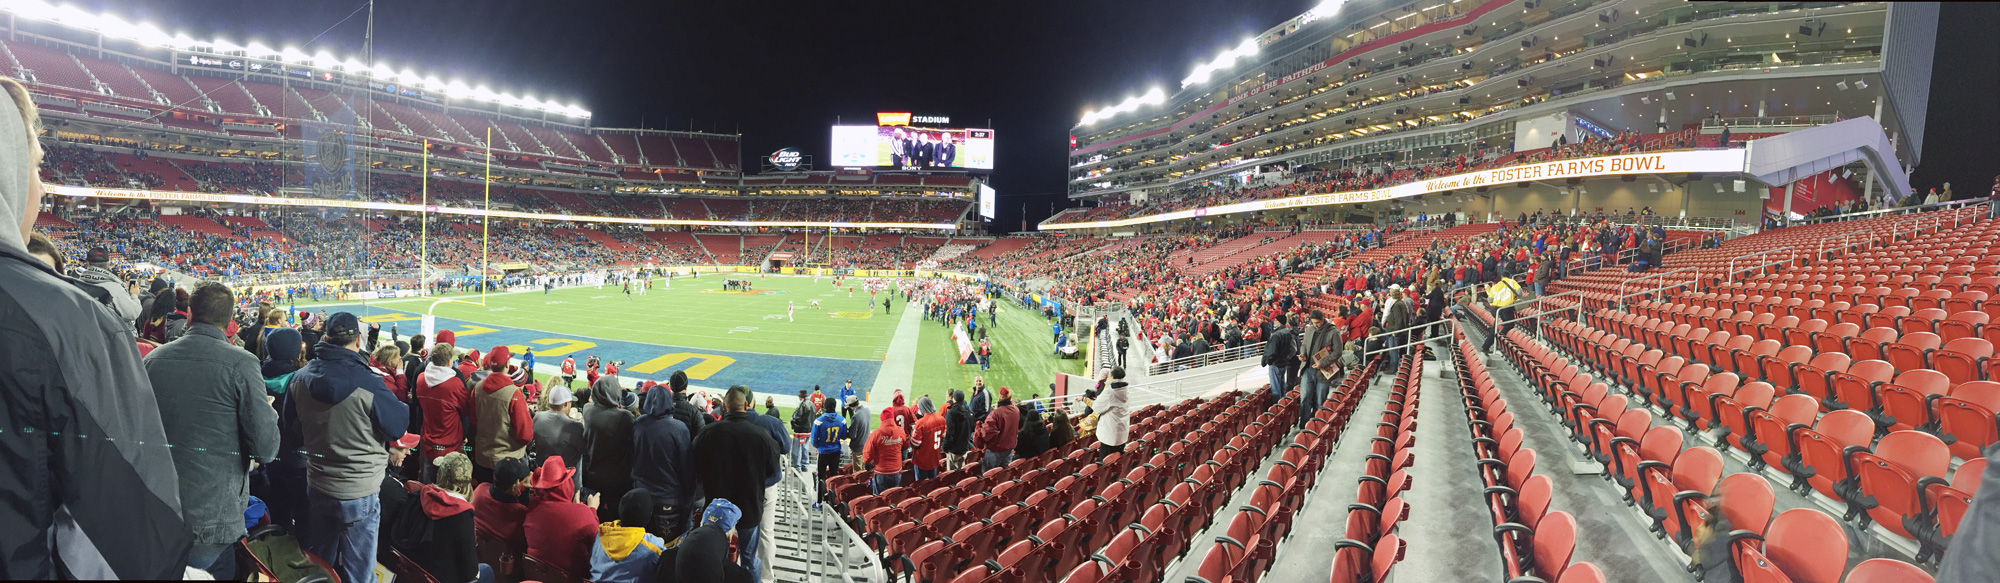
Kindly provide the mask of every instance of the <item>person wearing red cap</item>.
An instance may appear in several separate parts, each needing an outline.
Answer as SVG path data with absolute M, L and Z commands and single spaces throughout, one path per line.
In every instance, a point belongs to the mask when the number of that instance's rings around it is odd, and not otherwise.
M 396 524 L 411 498 L 403 481 L 396 474 L 404 465 L 410 454 L 421 442 L 421 436 L 411 433 L 405 433 L 397 440 L 387 444 L 388 454 L 388 469 L 380 487 L 381 524 L 390 525 Z M 378 534 L 377 561 L 389 564 L 393 559 L 390 528 L 380 528 Z
M 531 476 L 529 486 L 534 492 L 527 514 L 522 523 L 526 540 L 525 555 L 542 561 L 570 575 L 572 580 L 580 580 L 588 576 L 588 562 L 598 529 L 597 512 L 600 496 L 594 493 L 584 500 L 578 500 L 574 468 L 565 468 L 565 459 L 559 456 L 547 456 Z
M 509 347 L 500 344 L 489 351 L 483 361 L 488 372 L 473 395 L 474 429 L 474 480 L 481 483 L 490 482 L 493 476 L 495 464 L 500 459 L 525 457 L 528 444 L 533 441 L 533 423 L 526 392 L 514 384 L 506 372 L 510 359 Z
M 997 392 L 998 402 L 980 426 L 974 437 L 974 444 L 986 451 L 982 471 L 1005 466 L 1012 461 L 1014 450 L 1018 444 L 1019 414 L 1011 399 L 1011 390 L 1006 387 L 1000 387 Z
M 431 461 L 452 451 L 457 451 L 463 447 L 466 436 L 461 418 L 473 408 L 466 380 L 459 370 L 452 367 L 456 347 L 442 340 L 432 346 L 429 363 L 419 379 L 416 398 L 422 442 L 424 475 L 429 477 L 433 473 Z

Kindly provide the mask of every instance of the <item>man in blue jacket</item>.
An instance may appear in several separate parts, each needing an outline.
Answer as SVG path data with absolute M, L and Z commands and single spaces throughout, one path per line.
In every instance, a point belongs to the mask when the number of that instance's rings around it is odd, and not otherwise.
M 816 482 L 818 489 L 813 508 L 818 509 L 827 496 L 825 485 L 826 480 L 838 473 L 841 465 L 842 445 L 849 436 L 849 430 L 837 409 L 835 401 L 830 398 L 822 401 L 822 413 L 815 421 L 812 428 L 812 446 L 818 454 L 818 472 Z
M 666 540 L 678 539 L 688 528 L 687 523 L 695 485 L 691 471 L 690 448 L 693 441 L 687 426 L 674 416 L 675 402 L 674 394 L 665 387 L 655 387 L 644 395 L 642 407 L 643 415 L 633 425 L 633 459 L 631 473 L 634 487 L 648 490 L 656 507 L 650 524 L 644 526 L 652 534 Z
M 311 528 L 305 534 L 307 547 L 333 564 L 344 582 L 373 583 L 381 507 L 378 490 L 386 472 L 388 453 L 385 444 L 399 439 L 407 429 L 408 407 L 387 389 L 360 352 L 363 327 L 352 313 L 340 312 L 329 318 L 322 340 L 312 348 L 317 357 L 293 375 L 288 392 L 300 397 L 293 400 L 309 460 L 307 497 Z

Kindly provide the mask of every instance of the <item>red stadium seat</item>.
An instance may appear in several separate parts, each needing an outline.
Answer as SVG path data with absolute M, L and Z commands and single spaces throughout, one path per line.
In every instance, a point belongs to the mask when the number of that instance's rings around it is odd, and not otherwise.
M 1791 431 L 1796 450 L 1793 457 L 1786 458 L 1785 467 L 1796 479 L 1791 489 L 1803 492 L 1808 486 L 1828 496 L 1842 500 L 1847 499 L 1844 482 L 1848 477 L 1845 449 L 1850 446 L 1866 447 L 1872 442 L 1875 427 L 1873 420 L 1863 413 L 1852 410 L 1840 410 L 1824 414 L 1812 428 L 1796 428 Z
M 1935 579 L 1922 569 L 1908 563 L 1889 558 L 1877 558 L 1863 561 L 1850 570 L 1843 583 L 1932 583 Z
M 1905 430 L 1891 433 L 1880 440 L 1871 451 L 1856 451 L 1847 456 L 1858 481 L 1857 497 L 1849 498 L 1850 504 L 1866 512 L 1873 521 L 1899 535 L 1914 538 L 1913 532 L 1920 532 L 1925 521 L 1933 519 L 1921 516 L 1919 483 L 1926 478 L 1942 478 L 1949 469 L 1950 453 L 1944 443 L 1936 437 L 1926 433 Z

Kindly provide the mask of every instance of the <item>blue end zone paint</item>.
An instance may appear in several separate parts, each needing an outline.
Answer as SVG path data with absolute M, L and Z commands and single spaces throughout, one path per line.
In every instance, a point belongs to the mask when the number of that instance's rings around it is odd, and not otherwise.
M 517 359 L 523 348 L 535 347 L 538 365 L 558 365 L 566 356 L 575 358 L 578 371 L 577 387 L 584 386 L 586 357 L 597 355 L 602 363 L 622 359 L 620 378 L 666 382 L 675 370 L 688 370 L 693 385 L 716 389 L 742 384 L 762 393 L 795 396 L 797 391 L 818 385 L 827 391 L 839 388 L 844 380 L 854 380 L 857 389 L 869 390 L 882 364 L 878 361 L 752 353 L 658 345 L 563 334 L 536 330 L 489 326 L 470 321 L 440 317 L 435 320 L 438 330 L 450 329 L 457 335 L 459 347 L 485 352 L 497 345 L 510 345 Z M 422 318 L 417 313 L 371 306 L 365 320 L 381 323 L 385 329 L 391 321 L 399 324 L 398 328 L 411 328 Z M 579 349 L 580 343 L 594 344 Z

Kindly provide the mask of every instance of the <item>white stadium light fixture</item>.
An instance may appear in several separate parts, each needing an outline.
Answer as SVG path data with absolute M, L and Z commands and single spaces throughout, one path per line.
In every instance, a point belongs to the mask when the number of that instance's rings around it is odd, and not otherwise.
M 280 51 L 280 55 L 283 60 L 288 63 L 303 64 L 311 62 L 312 58 L 295 47 L 288 46 Z
M 40 0 L 23 0 L 15 3 L 7 9 L 19 16 L 35 20 L 52 20 L 54 15 L 54 7 Z
M 1214 60 L 1205 64 L 1199 64 L 1190 76 L 1182 80 L 1181 86 L 1185 87 L 1197 83 L 1205 82 L 1213 72 L 1230 67 L 1240 58 L 1253 57 L 1257 54 L 1258 48 L 1256 41 L 1253 37 L 1244 41 L 1237 46 L 1225 52 Z
M 369 73 L 377 79 L 392 79 L 396 72 L 388 65 L 384 63 L 377 62 L 369 69 Z
M 353 74 L 358 74 L 364 72 L 367 68 L 366 64 L 356 58 L 351 57 L 340 63 L 344 71 Z
M 479 100 L 492 102 L 497 101 L 499 96 L 483 85 L 472 89 L 471 93 L 471 97 Z
M 1322 18 L 1331 17 L 1344 2 L 1344 0 L 1324 0 L 1317 5 L 1310 9 L 1300 17 L 1301 24 L 1308 23 Z

